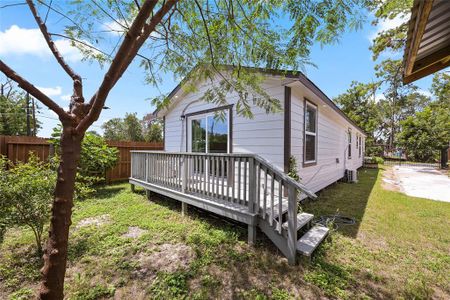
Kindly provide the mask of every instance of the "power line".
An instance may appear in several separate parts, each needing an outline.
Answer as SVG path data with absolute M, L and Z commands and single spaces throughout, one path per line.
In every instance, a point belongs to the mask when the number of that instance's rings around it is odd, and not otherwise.
M 49 116 L 42 113 L 43 112 L 36 111 L 36 114 L 43 118 L 54 120 L 61 121 L 58 118 Z M 18 115 L 23 116 L 23 113 L 13 112 L 0 112 L 0 115 Z M 91 127 L 102 128 L 101 126 L 97 125 L 91 125 Z M 31 114 L 30 115 L 31 117 Z

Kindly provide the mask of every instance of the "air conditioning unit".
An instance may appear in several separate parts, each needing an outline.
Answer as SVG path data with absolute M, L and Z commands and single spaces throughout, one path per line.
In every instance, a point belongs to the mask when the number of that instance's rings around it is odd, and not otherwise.
M 347 182 L 354 183 L 358 182 L 357 177 L 357 170 L 351 170 L 347 169 L 346 171 L 345 169 L 345 178 Z

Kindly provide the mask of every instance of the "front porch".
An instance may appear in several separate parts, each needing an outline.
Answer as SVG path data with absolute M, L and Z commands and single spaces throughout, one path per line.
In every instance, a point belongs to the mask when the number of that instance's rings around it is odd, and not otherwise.
M 251 244 L 255 242 L 257 225 L 267 235 L 288 259 L 294 265 L 297 251 L 309 257 L 312 252 L 326 236 L 328 229 L 320 226 L 311 227 L 312 214 L 303 213 L 297 214 L 297 206 L 298 196 L 316 198 L 315 194 L 310 192 L 305 186 L 293 180 L 261 157 L 253 154 L 229 154 L 181 153 L 142 151 L 132 151 L 132 158 L 130 183 L 145 188 L 148 193 L 155 192 L 182 202 L 182 210 L 185 214 L 189 204 L 248 225 L 248 239 Z M 299 241 L 297 238 L 298 232 L 305 233 Z

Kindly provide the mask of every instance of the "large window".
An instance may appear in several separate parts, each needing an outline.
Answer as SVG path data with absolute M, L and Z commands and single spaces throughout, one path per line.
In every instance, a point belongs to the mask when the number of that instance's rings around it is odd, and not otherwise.
M 311 164 L 315 164 L 317 161 L 317 116 L 317 106 L 305 100 L 304 129 L 304 164 L 306 165 Z
M 351 159 L 352 157 L 352 132 L 350 128 L 349 127 L 348 132 L 348 159 Z
M 201 115 L 191 117 L 190 124 L 191 122 L 191 141 L 191 152 L 212 153 L 227 153 L 229 150 L 228 142 L 229 144 L 228 119 L 228 113 L 224 111 L 220 112 L 217 112 Z

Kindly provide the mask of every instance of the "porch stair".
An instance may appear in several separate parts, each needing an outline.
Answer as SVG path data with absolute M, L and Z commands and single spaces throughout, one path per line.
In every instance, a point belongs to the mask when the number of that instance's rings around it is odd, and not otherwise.
M 311 256 L 313 252 L 327 236 L 328 228 L 318 225 L 312 225 L 313 215 L 305 212 L 298 213 L 298 202 L 307 197 L 315 199 L 317 196 L 300 183 L 295 181 L 269 162 L 256 154 L 195 153 L 151 151 L 131 151 L 131 175 L 129 179 L 130 184 L 142 186 L 148 192 L 155 192 L 182 202 L 182 214 L 186 213 L 187 205 L 195 206 L 222 216 L 248 225 L 248 239 L 250 244 L 254 244 L 256 240 L 256 227 L 260 229 L 288 259 L 289 264 L 295 264 L 297 254 Z
M 321 225 L 311 225 L 315 215 L 308 213 L 302 212 L 297 214 L 296 221 L 296 229 L 294 232 L 300 237 L 296 243 L 296 253 L 309 257 L 310 257 L 314 251 L 319 246 L 329 233 L 329 228 Z M 272 227 L 269 220 L 272 216 L 269 212 L 266 219 L 260 217 L 258 224 L 260 228 L 279 249 L 283 253 L 287 256 L 289 252 L 288 247 L 289 225 L 289 221 L 284 221 L 288 212 L 287 205 L 287 199 L 282 206 L 282 211 L 281 218 L 278 217 L 278 214 L 274 214 L 272 224 L 278 224 L 282 221 L 282 230 L 281 234 L 276 230 L 276 226 Z

